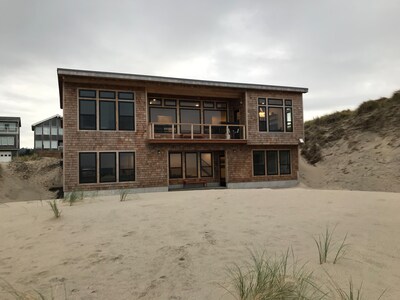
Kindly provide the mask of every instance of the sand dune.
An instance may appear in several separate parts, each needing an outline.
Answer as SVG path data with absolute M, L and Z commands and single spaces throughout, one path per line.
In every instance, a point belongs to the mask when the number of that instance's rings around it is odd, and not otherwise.
M 233 263 L 240 263 L 248 257 L 248 248 L 266 250 L 270 253 L 284 251 L 288 246 L 292 246 L 297 256 L 314 270 L 319 283 L 325 284 L 327 280 L 326 270 L 344 287 L 351 275 L 356 286 L 363 282 L 364 295 L 369 299 L 376 299 L 384 289 L 388 289 L 384 299 L 400 299 L 400 217 L 400 194 L 376 192 L 320 191 L 297 188 L 277 190 L 262 189 L 250 190 L 216 190 L 139 194 L 129 195 L 127 202 L 119 202 L 119 197 L 106 197 L 86 200 L 73 206 L 61 205 L 62 215 L 60 219 L 54 219 L 47 203 L 41 201 L 0 204 L 0 276 L 21 290 L 36 289 L 49 294 L 51 288 L 58 299 L 63 299 L 65 285 L 68 299 L 233 299 L 220 285 L 228 286 L 225 267 Z M 342 237 L 348 232 L 351 245 L 348 255 L 336 265 L 328 264 L 320 266 L 312 235 L 321 233 L 328 224 L 333 225 L 338 224 L 336 231 L 337 237 Z M 6 294 L 0 294 L 2 300 Z

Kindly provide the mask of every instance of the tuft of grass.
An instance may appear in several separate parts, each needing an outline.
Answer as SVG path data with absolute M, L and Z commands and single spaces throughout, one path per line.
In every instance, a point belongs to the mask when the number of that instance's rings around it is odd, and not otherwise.
M 329 253 L 333 250 L 332 248 L 337 244 L 332 241 L 336 226 L 331 230 L 328 225 L 324 233 L 320 234 L 316 237 L 313 237 L 315 243 L 317 247 L 319 258 L 319 264 L 327 263 Z M 343 258 L 347 251 L 349 244 L 346 244 L 348 234 L 346 234 L 343 240 L 340 245 L 335 251 L 335 257 L 332 264 L 336 264 L 341 258 Z
M 363 284 L 361 281 L 360 287 L 356 288 L 353 283 L 352 278 L 349 279 L 348 286 L 346 289 L 341 288 L 338 283 L 334 280 L 333 279 L 329 273 L 325 271 L 327 274 L 329 278 L 330 283 L 333 289 L 333 293 L 337 295 L 339 300 L 360 300 L 364 299 L 362 291 Z M 380 295 L 376 300 L 380 300 L 386 292 L 386 288 Z
M 61 216 L 61 210 L 59 210 L 58 205 L 56 200 L 55 199 L 52 201 L 48 201 L 48 203 L 50 206 L 53 212 L 55 217 L 58 218 Z
M 18 300 L 46 300 L 47 298 L 41 293 L 40 292 L 35 290 L 32 292 L 23 292 L 18 290 L 8 282 L 4 279 L 0 279 L 0 290 L 2 290 L 7 294 Z M 53 300 L 54 298 L 52 297 L 47 299 L 49 299 Z
M 79 200 L 83 200 L 84 196 L 83 191 L 72 191 L 64 200 L 68 202 L 69 202 L 70 206 L 74 205 L 73 204 Z
M 256 300 L 261 299 L 265 300 L 302 299 L 324 299 L 327 295 L 315 282 L 312 275 L 313 273 L 306 270 L 305 265 L 299 265 L 295 258 L 292 250 L 293 263 L 289 263 L 289 248 L 286 252 L 278 256 L 268 257 L 265 252 L 260 254 L 251 252 L 251 260 L 243 268 L 236 264 L 226 270 L 231 281 L 231 288 L 225 288 L 231 295 L 237 299 L 244 300 Z
M 121 202 L 126 201 L 127 196 L 128 194 L 126 190 L 120 190 L 120 200 Z

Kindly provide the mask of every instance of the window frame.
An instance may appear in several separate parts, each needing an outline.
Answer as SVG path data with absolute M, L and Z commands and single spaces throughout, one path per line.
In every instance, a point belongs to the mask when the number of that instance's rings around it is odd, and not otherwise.
M 79 152 L 78 155 L 78 174 L 79 172 L 78 180 L 78 184 L 97 184 L 98 182 L 98 167 L 97 169 L 98 161 L 98 157 L 97 152 Z M 94 165 L 95 181 L 93 182 L 83 182 L 81 181 L 82 175 L 81 177 L 82 172 L 81 167 L 81 155 L 83 155 L 84 154 L 94 154 L 95 156 L 95 167 Z
M 185 160 L 185 171 L 184 178 L 199 178 L 199 170 L 198 161 L 199 163 L 198 156 L 198 152 L 184 152 Z M 195 163 L 196 169 L 196 176 L 188 176 L 187 173 L 187 154 L 195 154 L 196 156 L 196 165 Z
M 266 151 L 264 150 L 253 150 L 252 153 L 252 172 L 254 177 L 265 176 L 266 174 Z M 257 152 L 262 153 L 263 161 L 263 174 L 255 174 L 255 165 L 254 156 L 255 152 Z
M 117 166 L 117 152 L 113 151 L 107 152 L 109 151 L 101 151 L 103 152 L 99 152 L 98 159 L 98 179 L 99 183 L 114 183 L 118 182 L 117 173 L 118 173 Z M 113 154 L 114 156 L 114 168 L 115 172 L 114 176 L 114 180 L 108 180 L 106 181 L 102 180 L 102 159 L 101 161 L 102 155 L 106 155 L 104 154 Z
M 98 101 L 99 111 L 98 122 L 98 126 L 100 131 L 116 131 L 117 123 L 116 115 L 117 111 L 116 103 L 115 100 L 104 100 L 102 99 Z M 113 104 L 114 114 L 113 127 L 111 128 L 102 128 L 102 115 L 101 110 L 102 112 L 101 104 L 103 104 L 104 103 L 111 103 Z M 119 112 L 118 113 L 119 115 Z
M 82 87 L 77 87 L 77 113 L 78 131 L 113 131 L 132 132 L 136 132 L 136 91 L 131 90 L 107 89 L 90 88 Z M 80 116 L 81 116 L 81 109 L 80 102 L 81 100 L 86 101 L 95 101 L 95 125 L 96 125 L 94 129 L 88 129 L 82 128 Z M 100 117 L 100 101 L 104 101 L 115 102 L 114 107 L 115 129 L 100 129 L 101 124 Z M 119 112 L 119 102 L 126 102 L 133 103 L 133 129 L 120 129 L 119 122 L 120 115 Z M 91 91 L 95 92 L 95 97 L 91 97 L 87 96 L 80 97 L 80 91 Z M 100 97 L 100 92 L 111 92 L 115 94 L 115 98 Z M 133 99 L 129 99 L 123 95 L 126 94 L 131 94 Z M 123 96 L 120 99 L 120 94 Z
M 199 156 L 200 172 L 200 178 L 213 178 L 214 176 L 214 161 L 213 152 L 211 151 L 201 151 Z M 211 158 L 211 162 L 210 166 L 203 166 L 202 161 L 202 155 L 204 154 L 210 154 Z M 205 176 L 204 177 L 202 173 L 203 171 L 203 167 L 210 168 L 211 170 L 211 175 Z
M 270 133 L 290 133 L 294 131 L 293 103 L 293 99 L 279 98 L 257 97 L 257 125 L 259 133 L 265 132 Z M 282 130 L 271 130 L 269 113 L 271 108 L 281 108 L 282 112 L 282 118 L 283 122 L 282 126 Z M 263 108 L 265 111 L 265 120 L 260 122 L 260 108 Z M 287 118 L 287 109 L 290 109 L 291 114 L 291 118 L 289 121 Z M 262 129 L 261 122 L 265 123 L 265 128 Z M 282 105 L 276 104 L 278 100 L 281 101 Z M 290 130 L 288 130 L 289 124 L 291 125 Z
M 118 156 L 118 178 L 117 182 L 135 182 L 136 180 L 136 155 L 135 151 L 118 151 L 117 154 L 118 152 L 117 158 Z M 133 180 L 121 180 L 121 154 L 133 154 Z M 130 169 L 122 169 L 125 170 L 132 170 Z
M 292 150 L 290 149 L 253 149 L 252 152 L 252 176 L 255 177 L 259 177 L 280 176 L 288 176 L 292 175 L 292 163 L 293 165 L 292 156 Z M 264 175 L 257 175 L 255 174 L 254 161 L 254 152 L 263 152 L 264 154 Z M 268 170 L 268 163 L 269 161 L 268 156 L 268 152 L 274 152 L 276 153 L 276 157 L 275 168 L 276 166 L 277 173 L 270 173 Z M 285 173 L 281 172 L 281 152 L 286 152 L 288 153 L 289 163 L 287 164 L 289 169 L 289 173 Z
M 183 179 L 184 176 L 183 171 L 183 157 L 184 152 L 169 152 L 168 155 L 168 173 L 169 179 Z M 180 177 L 175 177 L 171 176 L 171 154 L 179 154 L 180 156 Z M 179 169 L 176 167 L 172 168 L 175 169 Z

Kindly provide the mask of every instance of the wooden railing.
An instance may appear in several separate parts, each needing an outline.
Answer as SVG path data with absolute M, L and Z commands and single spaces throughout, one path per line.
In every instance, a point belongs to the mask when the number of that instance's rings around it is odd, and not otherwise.
M 246 140 L 245 126 L 237 124 L 205 124 L 183 123 L 149 123 L 149 139 L 179 139 L 202 140 L 206 139 L 211 140 Z

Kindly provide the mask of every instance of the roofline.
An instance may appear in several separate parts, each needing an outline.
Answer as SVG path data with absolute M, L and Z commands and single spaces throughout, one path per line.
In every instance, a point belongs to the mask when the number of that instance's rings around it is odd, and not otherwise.
M 167 77 L 133 74 L 108 72 L 84 70 L 70 69 L 59 68 L 57 69 L 60 97 L 60 105 L 62 109 L 62 76 L 69 76 L 92 77 L 110 79 L 118 79 L 142 81 L 150 82 L 178 84 L 193 85 L 211 87 L 233 88 L 238 89 L 258 90 L 279 91 L 290 92 L 307 93 L 309 88 L 272 85 L 230 82 L 214 81 L 168 77 Z
M 57 115 L 54 115 L 50 117 L 35 123 L 31 125 L 32 129 L 33 131 L 34 129 L 34 127 L 44 122 L 57 117 L 62 119 L 62 116 L 58 115 L 60 114 L 55 114 Z
M 20 128 L 22 124 L 21 119 L 20 117 L 12 117 L 4 116 L 0 116 L 0 121 L 9 121 L 13 122 L 14 121 L 18 122 L 19 126 Z

